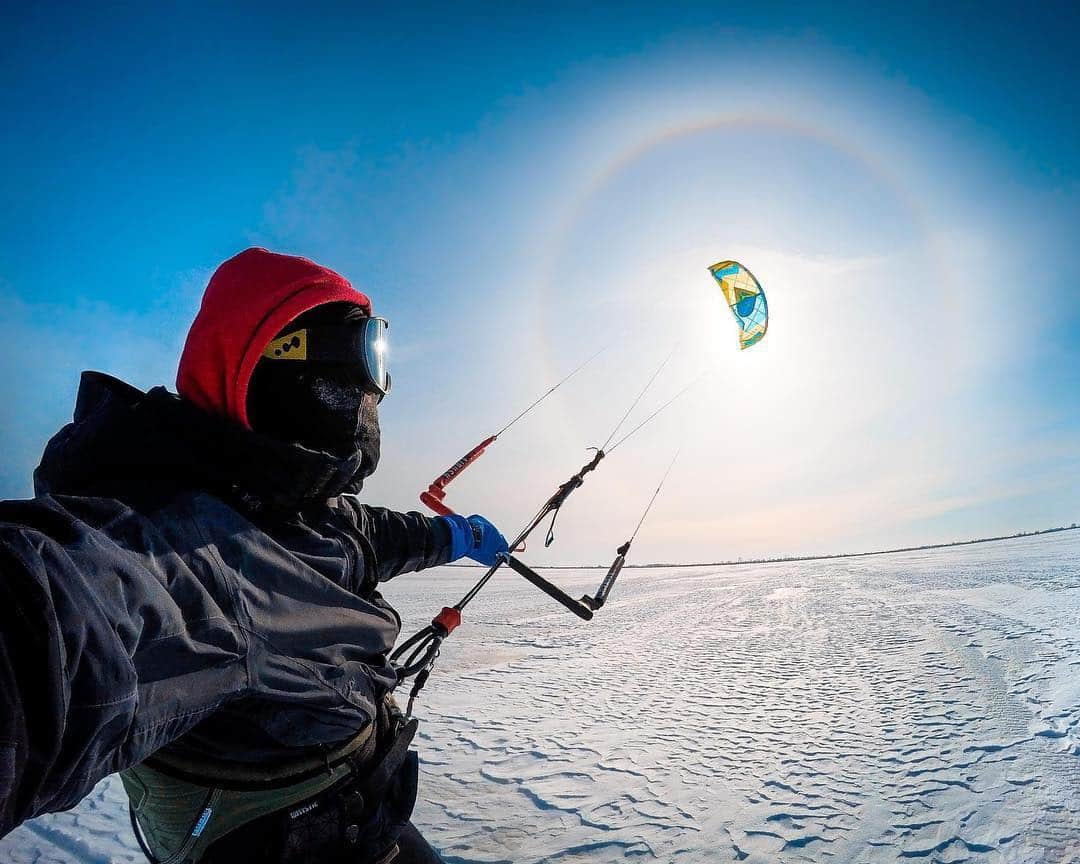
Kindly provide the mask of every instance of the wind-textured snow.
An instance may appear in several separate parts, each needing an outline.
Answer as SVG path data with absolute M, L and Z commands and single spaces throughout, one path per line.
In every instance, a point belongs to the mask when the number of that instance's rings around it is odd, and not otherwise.
M 799 862 L 1080 862 L 1080 531 L 982 545 L 854 559 L 709 568 L 625 571 L 608 604 L 590 625 L 580 622 L 510 572 L 485 589 L 445 647 L 421 701 L 422 798 L 414 819 L 450 862 Z M 140 861 L 127 828 L 119 784 L 110 779 L 73 812 L 38 819 L 0 843 L 4 863 Z M 443 569 L 391 582 L 386 593 L 404 613 L 407 631 L 459 597 L 478 570 Z M 553 571 L 554 578 L 578 593 L 595 590 L 601 571 Z

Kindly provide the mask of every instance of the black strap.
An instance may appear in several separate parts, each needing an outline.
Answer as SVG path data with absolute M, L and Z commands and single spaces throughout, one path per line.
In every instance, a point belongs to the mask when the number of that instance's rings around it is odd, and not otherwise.
M 386 787 L 407 757 L 410 746 L 418 728 L 418 720 L 414 718 L 400 726 L 390 747 L 377 765 L 371 772 L 361 787 L 362 794 L 369 799 Z
M 561 504 L 553 509 L 552 516 L 545 539 L 544 547 L 549 547 L 554 543 L 555 539 L 554 531 L 557 518 L 561 510 Z
M 287 762 L 281 766 L 271 766 L 236 764 L 218 759 L 216 765 L 208 760 L 185 764 L 187 757 L 178 757 L 165 748 L 143 761 L 144 765 L 168 777 L 199 786 L 212 787 L 228 791 L 265 791 L 287 788 L 329 773 L 346 762 L 366 760 L 376 752 L 377 724 L 374 720 L 346 744 L 331 751 L 324 751 L 320 759 L 308 754 L 291 764 Z

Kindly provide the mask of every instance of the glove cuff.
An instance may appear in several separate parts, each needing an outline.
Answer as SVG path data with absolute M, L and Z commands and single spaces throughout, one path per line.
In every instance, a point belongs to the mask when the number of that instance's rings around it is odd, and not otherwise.
M 456 514 L 437 517 L 444 520 L 449 528 L 451 539 L 451 547 L 449 561 L 456 561 L 470 553 L 477 546 L 473 527 L 466 518 Z

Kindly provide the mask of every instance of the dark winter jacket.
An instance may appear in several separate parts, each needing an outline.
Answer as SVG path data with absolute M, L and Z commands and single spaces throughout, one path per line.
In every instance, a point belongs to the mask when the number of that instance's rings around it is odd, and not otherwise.
M 397 615 L 376 591 L 379 581 L 447 561 L 451 537 L 443 521 L 361 505 L 346 492 L 356 489 L 360 456 L 344 460 L 271 439 L 209 414 L 159 387 L 145 394 L 107 375 L 85 373 L 73 421 L 50 442 L 35 476 L 37 498 L 0 503 L 0 835 L 33 815 L 74 806 L 103 776 L 140 762 L 170 741 L 198 753 L 256 762 L 280 753 L 341 743 L 373 720 L 378 702 L 396 679 L 386 657 L 401 627 Z

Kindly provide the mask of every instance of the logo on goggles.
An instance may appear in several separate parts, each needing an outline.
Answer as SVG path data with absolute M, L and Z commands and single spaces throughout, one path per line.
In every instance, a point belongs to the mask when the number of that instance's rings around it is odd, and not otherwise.
M 307 360 L 307 352 L 308 342 L 306 329 L 302 329 L 273 340 L 267 346 L 262 353 L 262 357 L 273 360 Z

